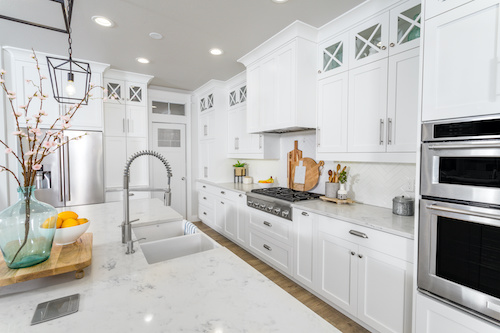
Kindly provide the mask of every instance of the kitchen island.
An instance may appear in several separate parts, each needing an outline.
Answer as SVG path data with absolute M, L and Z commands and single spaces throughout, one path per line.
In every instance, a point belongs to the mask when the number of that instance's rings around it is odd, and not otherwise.
M 96 332 L 315 332 L 340 332 L 301 303 L 225 248 L 219 248 L 159 263 L 148 265 L 138 245 L 135 254 L 127 255 L 121 241 L 122 204 L 118 202 L 95 205 L 72 207 L 75 212 L 91 221 L 89 232 L 93 232 L 93 261 L 91 266 L 85 270 L 85 277 L 77 281 L 72 273 L 20 283 L 0 288 L 0 332 Z M 77 293 L 81 294 L 79 311 L 73 314 L 33 326 L 30 323 L 37 304 Z M 164 207 L 159 199 L 131 200 L 131 220 L 138 218 L 143 222 L 177 219 L 179 215 L 169 207 Z

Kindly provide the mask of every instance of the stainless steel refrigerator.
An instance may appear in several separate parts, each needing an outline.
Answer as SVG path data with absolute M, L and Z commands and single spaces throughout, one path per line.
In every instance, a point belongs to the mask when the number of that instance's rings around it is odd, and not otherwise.
M 38 200 L 48 203 L 56 207 L 62 207 L 80 205 L 104 203 L 104 174 L 103 151 L 102 132 L 85 131 L 65 130 L 63 135 L 68 139 L 77 137 L 87 133 L 82 139 L 71 141 L 43 160 L 42 169 L 36 173 L 35 184 L 36 188 L 35 195 Z

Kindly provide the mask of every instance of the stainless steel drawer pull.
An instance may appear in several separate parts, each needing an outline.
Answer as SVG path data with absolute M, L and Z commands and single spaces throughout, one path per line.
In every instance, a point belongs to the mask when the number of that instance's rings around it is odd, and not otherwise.
M 458 209 L 440 206 L 432 204 L 427 206 L 428 210 L 429 209 L 446 212 L 455 213 L 465 215 L 473 216 L 492 219 L 499 220 L 500 220 L 500 215 L 498 215 L 483 213 L 477 212 Z
M 308 216 L 310 215 L 306 212 L 302 212 L 302 215 L 304 216 Z
M 349 233 L 356 236 L 363 238 L 368 238 L 368 236 L 364 233 L 354 230 L 350 230 Z
M 272 227 L 272 224 L 270 222 L 266 221 L 264 221 L 263 224 L 269 227 Z
M 266 250 L 271 251 L 272 251 L 272 248 L 266 244 L 263 245 L 263 246 Z

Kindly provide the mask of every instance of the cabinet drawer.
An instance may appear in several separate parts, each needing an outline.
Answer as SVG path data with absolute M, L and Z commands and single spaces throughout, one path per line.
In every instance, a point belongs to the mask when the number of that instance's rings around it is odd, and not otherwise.
M 269 262 L 272 266 L 281 270 L 288 274 L 292 274 L 291 262 L 292 264 L 292 249 L 289 245 L 282 244 L 267 236 L 260 233 L 251 227 L 249 233 L 249 244 L 251 249 L 264 260 Z
M 205 191 L 199 191 L 198 194 L 198 202 L 199 204 L 207 207 L 208 208 L 213 210 L 215 206 L 215 199 L 214 195 L 209 193 Z
M 202 183 L 198 182 L 196 187 L 198 191 L 205 191 L 213 194 L 217 194 L 218 192 L 218 188 L 215 186 L 204 183 Z
M 242 199 L 244 199 L 245 195 L 238 192 L 232 191 L 222 188 L 217 187 L 216 190 L 216 194 L 222 198 L 225 198 L 233 201 L 238 202 Z M 240 196 L 241 194 L 241 198 Z
M 214 225 L 215 217 L 215 213 L 214 209 L 203 205 L 199 205 L 198 210 L 198 215 L 201 221 L 211 227 Z
M 284 219 L 277 218 L 269 214 L 259 212 L 254 209 L 252 209 L 250 217 L 250 224 L 258 230 L 263 233 L 277 240 L 285 242 L 291 245 L 291 232 L 292 222 Z
M 319 216 L 319 231 L 329 234 L 359 245 L 365 247 L 376 250 L 394 257 L 399 258 L 408 262 L 413 262 L 413 240 L 376 230 L 355 224 L 338 220 L 333 218 L 329 218 L 324 216 Z

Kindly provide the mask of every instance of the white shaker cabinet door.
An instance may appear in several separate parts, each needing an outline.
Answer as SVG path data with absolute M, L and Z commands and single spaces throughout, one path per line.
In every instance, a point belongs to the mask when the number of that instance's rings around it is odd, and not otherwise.
M 123 173 L 127 156 L 126 145 L 126 138 L 122 136 L 123 137 L 104 137 L 105 153 L 105 188 L 123 188 Z
M 387 120 L 387 152 L 415 152 L 417 148 L 418 93 L 419 73 L 419 47 L 411 50 L 389 57 L 388 101 Z
M 131 164 L 130 171 L 130 187 L 144 187 L 148 186 L 149 182 L 149 156 L 140 156 Z M 130 158 L 134 154 L 140 151 L 147 150 L 148 148 L 148 138 L 142 138 L 129 137 L 127 140 L 127 154 L 126 159 Z M 155 163 L 160 162 L 155 159 Z
M 396 333 L 403 332 L 407 333 L 411 332 L 411 316 L 412 274 L 413 265 L 403 260 L 360 246 L 356 256 L 359 268 L 358 283 L 358 293 L 359 297 L 358 314 L 358 318 L 381 332 L 387 332 Z
M 318 234 L 319 259 L 319 263 L 316 268 L 318 278 L 315 290 L 330 301 L 348 312 L 356 315 L 357 311 L 357 275 L 358 267 L 356 257 L 358 245 L 334 236 L 320 231 Z
M 423 93 L 422 120 L 426 121 L 462 117 L 494 114 L 499 113 L 500 107 L 500 2 L 496 0 L 474 1 L 449 11 L 430 20 L 426 21 L 423 60 Z
M 318 110 L 317 115 L 318 119 L 317 126 L 317 151 L 326 153 L 333 152 L 347 152 L 348 97 L 348 72 L 344 72 L 339 74 L 323 79 L 318 82 Z
M 147 108 L 140 106 L 134 106 L 126 105 L 126 129 L 128 137 L 148 137 L 148 125 Z
M 126 132 L 126 109 L 125 105 L 116 104 L 112 103 L 105 103 L 104 108 L 104 114 L 105 126 L 104 135 L 109 136 L 125 136 Z
M 385 152 L 386 115 L 387 101 L 387 58 L 369 64 L 364 66 L 358 67 L 349 71 L 349 103 L 348 136 L 348 152 Z

